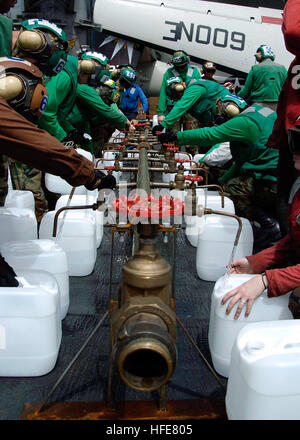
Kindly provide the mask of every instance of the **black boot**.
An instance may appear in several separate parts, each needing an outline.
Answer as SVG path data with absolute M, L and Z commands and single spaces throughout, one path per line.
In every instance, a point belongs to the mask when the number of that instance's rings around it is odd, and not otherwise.
M 256 213 L 255 218 L 251 222 L 253 230 L 254 238 L 254 249 L 259 250 L 264 249 L 271 246 L 281 238 L 281 233 L 279 224 L 277 220 L 266 212 L 261 210 Z
M 8 265 L 8 264 L 0 254 L 0 287 L 18 287 L 19 283 L 15 277 L 17 276 L 11 266 Z

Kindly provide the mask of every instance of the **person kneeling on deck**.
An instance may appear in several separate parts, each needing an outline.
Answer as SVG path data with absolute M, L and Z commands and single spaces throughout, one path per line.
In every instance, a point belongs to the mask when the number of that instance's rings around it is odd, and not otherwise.
M 197 145 L 213 145 L 224 142 L 229 141 L 233 162 L 232 167 L 218 180 L 223 186 L 225 194 L 233 200 L 237 215 L 251 220 L 254 232 L 254 245 L 258 248 L 263 248 L 278 240 L 281 235 L 278 223 L 274 217 L 276 204 L 277 178 L 277 168 L 279 155 L 278 150 L 267 147 L 266 144 L 276 119 L 276 112 L 269 108 L 254 103 L 250 108 L 246 102 L 241 98 L 229 94 L 217 99 L 216 106 L 215 126 L 174 133 L 163 133 L 158 136 L 159 142 L 177 142 L 179 146 L 193 143 Z

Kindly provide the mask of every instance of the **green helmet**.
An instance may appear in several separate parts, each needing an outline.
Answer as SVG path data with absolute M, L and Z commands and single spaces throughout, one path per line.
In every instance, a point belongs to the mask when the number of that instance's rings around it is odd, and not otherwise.
M 22 22 L 21 24 L 22 30 L 19 35 L 17 42 L 17 49 L 23 57 L 30 56 L 37 59 L 37 65 L 44 74 L 48 76 L 53 76 L 59 73 L 64 67 L 67 61 L 68 41 L 65 33 L 62 28 L 61 28 L 54 23 L 50 21 L 42 19 L 30 19 Z M 40 44 L 36 47 L 33 50 L 30 43 L 30 38 L 25 38 L 23 31 L 34 31 L 40 35 Z
M 175 52 L 174 53 L 172 59 L 172 61 L 171 61 L 175 68 L 179 67 L 180 68 L 185 68 L 188 64 L 190 61 L 188 54 L 184 51 L 183 50 L 179 50 Z
M 81 57 L 82 60 L 89 59 L 93 59 L 95 60 L 103 66 L 106 66 L 108 63 L 108 58 L 103 54 L 99 52 L 93 51 L 87 51 L 83 53 Z
M 218 98 L 216 102 L 216 116 L 214 121 L 215 125 L 219 125 L 225 122 L 229 119 L 238 115 L 248 106 L 247 102 L 242 98 L 238 96 L 230 94 Z
M 263 45 L 259 46 L 256 52 L 255 57 L 258 62 L 262 62 L 264 60 L 269 58 L 270 59 L 273 61 L 275 60 L 275 56 L 274 52 L 271 47 L 272 46 L 266 45 Z
M 99 95 L 102 99 L 107 105 L 111 105 L 112 103 L 116 103 L 119 101 L 120 97 L 120 93 L 116 88 L 116 82 L 110 79 L 106 81 L 97 89 Z
M 127 68 L 125 68 L 121 71 L 119 79 L 120 84 L 126 88 L 131 87 L 134 83 L 136 79 L 136 74 L 134 70 Z
M 95 63 L 94 64 L 94 71 L 92 72 L 88 81 L 88 84 L 92 87 L 96 87 L 100 85 L 103 81 L 103 78 L 105 74 L 109 74 L 109 73 L 106 69 L 108 66 L 108 58 L 103 54 L 99 52 L 93 51 L 85 51 L 81 56 L 81 60 L 82 60 L 84 64 L 87 60 L 92 60 L 97 62 Z M 91 61 L 87 62 L 91 64 Z
M 167 87 L 166 92 L 167 94 L 171 99 L 176 101 L 179 100 L 182 95 L 182 94 L 186 88 L 186 86 L 182 79 L 179 77 L 172 77 L 168 79 L 167 80 L 166 85 Z

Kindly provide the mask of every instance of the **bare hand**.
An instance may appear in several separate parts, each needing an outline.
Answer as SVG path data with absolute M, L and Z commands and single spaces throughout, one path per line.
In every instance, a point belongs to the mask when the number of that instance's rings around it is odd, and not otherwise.
M 231 274 L 243 274 L 245 273 L 252 274 L 254 273 L 250 263 L 246 257 L 243 257 L 233 262 L 231 266 L 233 266 L 232 267 L 229 272 Z
M 221 304 L 224 305 L 231 298 L 226 310 L 226 314 L 229 315 L 232 309 L 237 302 L 239 302 L 236 312 L 233 319 L 238 319 L 240 315 L 245 304 L 246 304 L 246 308 L 245 317 L 249 316 L 254 302 L 263 292 L 265 289 L 262 279 L 261 275 L 259 275 L 254 277 L 242 284 L 236 288 L 228 292 L 222 299 Z

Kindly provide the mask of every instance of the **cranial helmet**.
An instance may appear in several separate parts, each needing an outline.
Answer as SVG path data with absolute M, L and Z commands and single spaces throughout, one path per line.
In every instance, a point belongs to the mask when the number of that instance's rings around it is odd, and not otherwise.
M 256 52 L 255 57 L 258 62 L 262 62 L 265 59 L 270 59 L 273 61 L 275 60 L 275 56 L 274 52 L 270 46 L 266 45 L 263 45 L 259 46 Z
M 216 69 L 216 67 L 214 63 L 210 61 L 206 61 L 203 65 L 202 67 L 203 73 L 207 72 L 208 73 L 215 73 Z
M 175 68 L 184 69 L 189 64 L 190 60 L 189 56 L 188 55 L 185 51 L 181 50 L 177 50 L 179 51 L 174 52 L 172 59 L 172 61 L 171 61 Z
M 225 122 L 229 119 L 238 115 L 248 106 L 245 100 L 235 95 L 229 94 L 221 98 L 218 98 L 216 102 L 216 117 L 214 122 L 217 126 Z
M 183 92 L 184 92 L 186 88 L 186 84 L 184 83 L 180 77 L 172 77 L 167 80 L 167 94 L 174 100 L 178 100 Z
M 29 58 L 33 58 L 37 60 L 36 64 L 44 74 L 51 77 L 59 73 L 63 68 L 67 61 L 67 54 L 69 46 L 65 32 L 58 26 L 54 23 L 50 21 L 42 19 L 31 19 L 22 22 L 20 32 L 15 47 L 12 54 L 17 57 Z
M 123 68 L 120 73 L 119 82 L 125 89 L 131 87 L 134 83 L 136 79 L 136 74 L 134 70 L 127 68 Z
M 107 105 L 111 105 L 112 103 L 116 103 L 118 102 L 120 97 L 120 93 L 116 90 L 116 82 L 110 79 L 106 81 L 99 87 L 98 91 L 99 95 L 102 99 Z
M 8 103 L 12 107 L 19 113 L 32 122 L 36 124 L 38 119 L 43 113 L 47 107 L 48 99 L 48 94 L 47 90 L 44 86 L 44 80 L 43 73 L 34 65 L 26 60 L 10 57 L 2 57 L 0 60 L 0 96 L 4 98 Z
M 101 79 L 105 70 L 106 72 L 106 66 L 108 66 L 108 58 L 103 54 L 99 52 L 93 51 L 85 51 L 81 56 L 80 73 L 91 75 L 90 76 L 88 83 L 90 86 L 95 87 L 101 83 Z

